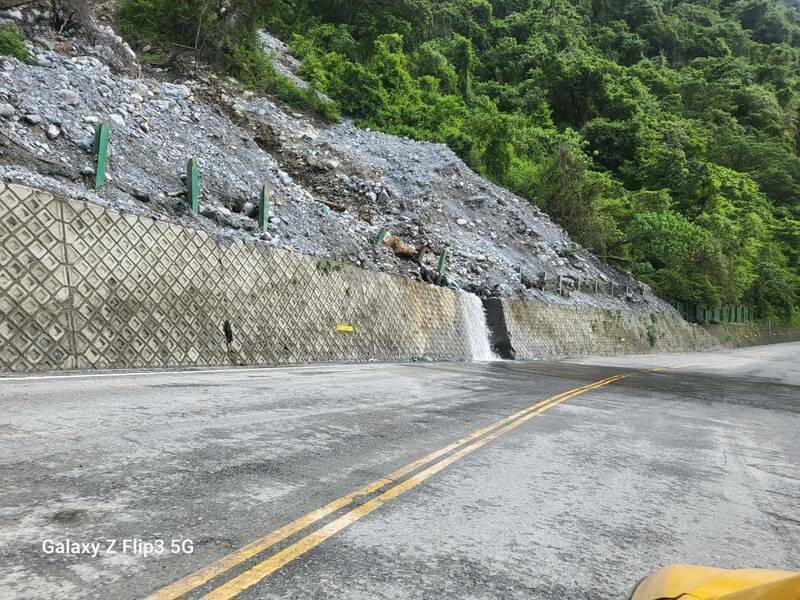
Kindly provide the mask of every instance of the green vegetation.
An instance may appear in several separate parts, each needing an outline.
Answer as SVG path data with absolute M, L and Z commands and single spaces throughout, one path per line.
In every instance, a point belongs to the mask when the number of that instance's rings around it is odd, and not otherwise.
M 311 109 L 332 122 L 341 119 L 336 104 L 320 98 L 315 89 L 303 89 L 288 78 L 276 72 L 272 62 L 259 44 L 256 25 L 263 22 L 271 13 L 272 2 L 221 2 L 206 0 L 121 0 L 117 12 L 117 25 L 121 34 L 144 45 L 152 46 L 150 53 L 144 56 L 144 62 L 162 61 L 174 51 L 186 51 L 194 53 L 208 63 L 237 78 L 248 88 L 261 93 L 272 95 L 295 107 Z
M 249 0 L 211 1 L 123 0 L 120 12 L 123 33 L 165 48 L 168 43 L 200 48 L 205 58 L 256 88 L 269 90 L 274 74 L 258 52 L 255 29 L 263 25 L 290 42 L 294 53 L 303 60 L 302 75 L 363 126 L 448 144 L 477 171 L 539 205 L 590 249 L 650 284 L 664 297 L 705 306 L 755 304 L 761 317 L 800 319 L 800 21 L 796 6 L 776 0 L 366 0 Z
M 338 261 L 327 259 L 323 259 L 316 262 L 316 269 L 324 274 L 328 274 L 340 271 L 344 268 L 344 264 Z
M 35 62 L 28 50 L 26 44 L 26 37 L 23 31 L 11 23 L 0 24 L 0 56 L 10 56 L 28 64 L 32 64 Z

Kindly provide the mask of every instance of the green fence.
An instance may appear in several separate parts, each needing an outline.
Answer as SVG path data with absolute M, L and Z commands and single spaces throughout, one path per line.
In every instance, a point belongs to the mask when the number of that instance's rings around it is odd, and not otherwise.
M 690 322 L 704 324 L 729 323 L 737 323 L 752 322 L 756 320 L 756 312 L 754 307 L 745 305 L 733 306 L 725 306 L 711 309 L 692 304 L 672 301 L 670 302 L 684 319 Z

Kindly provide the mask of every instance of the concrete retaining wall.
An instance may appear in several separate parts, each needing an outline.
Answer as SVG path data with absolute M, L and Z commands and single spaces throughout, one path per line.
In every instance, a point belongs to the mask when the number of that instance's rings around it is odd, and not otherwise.
M 64 199 L 16 185 L 0 184 L 0 370 L 22 372 L 58 369 L 125 368 L 344 361 L 470 358 L 471 350 L 462 319 L 471 296 L 397 277 L 347 268 L 241 241 L 214 238 L 203 232 L 120 213 L 85 202 Z
M 0 371 L 27 372 L 50 370 L 272 364 L 382 360 L 441 359 L 455 360 L 473 357 L 475 339 L 466 334 L 469 322 L 474 326 L 477 297 L 388 275 L 364 271 L 189 229 L 151 219 L 122 214 L 85 202 L 60 198 L 22 186 L 0 183 Z M 712 338 L 676 317 L 651 316 L 535 303 L 507 301 L 499 304 L 516 359 L 599 353 L 612 354 L 703 348 Z M 651 330 L 655 341 L 648 343 Z
M 570 305 L 561 305 L 513 300 L 487 300 L 487 314 L 495 347 L 507 358 L 526 359 L 538 359 L 596 354 L 607 355 L 639 354 L 713 349 L 719 343 L 700 327 L 688 323 L 678 316 L 655 313 L 628 312 Z
M 763 323 L 716 324 L 703 326 L 705 330 L 727 347 L 736 348 L 779 343 L 800 341 L 800 325 L 777 324 L 768 322 Z

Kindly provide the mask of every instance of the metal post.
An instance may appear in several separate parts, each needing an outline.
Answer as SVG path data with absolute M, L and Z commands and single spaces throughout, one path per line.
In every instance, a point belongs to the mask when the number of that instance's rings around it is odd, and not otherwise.
M 97 190 L 104 185 L 105 181 L 107 161 L 108 146 L 110 134 L 110 128 L 107 123 L 97 124 L 95 129 L 94 146 L 95 172 L 95 180 L 94 189 Z
M 449 252 L 447 248 L 443 249 L 443 250 L 438 263 L 438 271 L 439 275 L 443 275 L 446 269 L 447 264 L 449 256 Z
M 386 228 L 381 228 L 376 238 L 376 247 L 378 247 L 382 246 L 389 232 L 390 231 Z
M 192 211 L 196 214 L 199 213 L 199 201 L 200 191 L 199 174 L 197 162 L 195 158 L 192 157 L 187 160 L 187 197 L 190 202 Z
M 271 191 L 269 185 L 265 183 L 262 188 L 259 205 L 259 210 L 258 223 L 260 231 L 267 231 L 270 220 L 270 205 Z

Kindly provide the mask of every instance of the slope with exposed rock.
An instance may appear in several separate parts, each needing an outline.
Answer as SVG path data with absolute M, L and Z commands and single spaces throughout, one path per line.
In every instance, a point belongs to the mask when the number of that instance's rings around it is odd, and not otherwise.
M 0 68 L 0 174 L 5 179 L 226 236 L 233 236 L 387 272 L 394 272 L 487 295 L 536 297 L 553 301 L 668 311 L 672 310 L 643 287 L 580 248 L 540 210 L 473 173 L 449 148 L 359 129 L 349 121 L 333 125 L 243 90 L 237 82 L 203 71 L 176 83 L 169 72 L 152 68 L 139 79 L 110 66 L 108 53 L 102 46 L 75 34 L 54 32 L 49 15 L 34 4 L 15 9 L 13 15 L 28 30 L 37 64 L 30 65 L 5 57 Z M 98 122 L 108 122 L 112 129 L 110 182 L 97 193 L 90 189 L 93 130 Z M 192 215 L 184 198 L 182 176 L 187 155 L 196 157 L 202 173 L 202 214 Z M 272 224 L 266 234 L 257 230 L 257 198 L 265 182 L 274 192 Z M 296 65 L 278 40 L 264 35 L 280 68 L 290 73 Z M 435 276 L 436 261 L 446 247 L 450 257 L 446 280 Z M 375 244 L 381 230 L 388 230 L 395 247 Z M 600 292 L 613 282 L 615 294 L 585 292 L 595 281 Z M 559 293 L 541 282 L 560 280 L 564 294 Z M 584 284 L 582 293 L 573 290 L 579 280 Z

